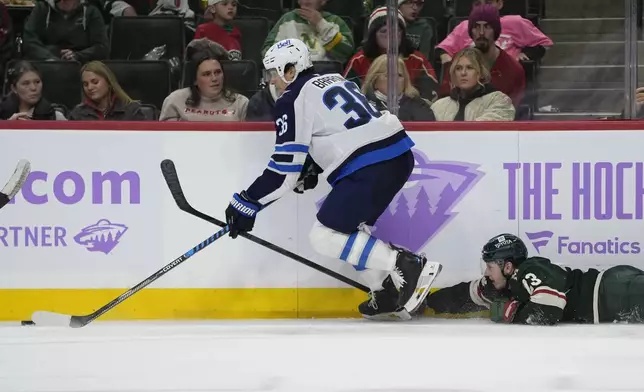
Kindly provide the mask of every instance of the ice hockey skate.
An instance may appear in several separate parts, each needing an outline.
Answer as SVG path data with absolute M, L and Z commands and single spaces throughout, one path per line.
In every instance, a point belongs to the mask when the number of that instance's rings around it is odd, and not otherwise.
M 358 309 L 364 318 L 383 321 L 409 320 L 411 317 L 407 310 L 398 306 L 398 302 L 400 294 L 394 285 L 391 276 L 387 276 L 382 285 L 382 289 L 368 293 L 370 298 L 359 305 Z
M 429 293 L 429 289 L 440 272 L 442 268 L 442 264 L 435 262 L 428 262 L 425 256 L 415 254 L 405 249 L 391 245 L 393 249 L 399 252 L 396 263 L 395 270 L 390 274 L 394 285 L 400 293 L 398 303 L 399 308 L 404 308 L 409 314 L 413 314 L 422 303 Z

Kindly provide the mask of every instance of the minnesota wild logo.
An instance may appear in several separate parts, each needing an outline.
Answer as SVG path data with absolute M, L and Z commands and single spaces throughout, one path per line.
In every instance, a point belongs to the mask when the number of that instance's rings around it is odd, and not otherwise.
M 317 40 L 317 38 L 307 33 L 302 33 L 301 36 L 301 41 L 305 43 L 308 47 L 308 48 L 312 50 L 316 48 Z

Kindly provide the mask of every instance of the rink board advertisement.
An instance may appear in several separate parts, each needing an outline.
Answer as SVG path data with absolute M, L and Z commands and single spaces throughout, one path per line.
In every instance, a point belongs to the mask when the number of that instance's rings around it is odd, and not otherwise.
M 252 132 L 171 130 L 165 123 L 163 130 L 0 130 L 0 181 L 4 182 L 20 157 L 31 160 L 32 172 L 21 192 L 0 213 L 0 320 L 27 319 L 35 309 L 86 314 L 95 310 L 218 231 L 218 227 L 177 209 L 158 166 L 165 157 L 174 160 L 185 195 L 194 207 L 221 220 L 232 193 L 243 190 L 264 170 L 273 149 L 274 134 L 260 128 Z M 626 264 L 644 267 L 642 252 L 644 236 L 644 157 L 639 146 L 644 145 L 644 132 L 629 130 L 560 131 L 552 129 L 541 131 L 492 130 L 488 125 L 484 130 L 412 132 L 416 165 L 408 182 L 371 230 L 375 236 L 425 254 L 445 267 L 435 286 L 441 287 L 472 279 L 481 274 L 480 248 L 491 236 L 508 231 L 522 236 L 532 254 L 550 258 L 553 262 L 584 269 Z M 220 239 L 104 316 L 108 319 L 355 317 L 357 305 L 366 295 L 297 262 L 244 239 Z M 308 241 L 316 212 L 330 188 L 323 180 L 317 188 L 302 195 L 291 193 L 259 214 L 253 234 L 368 285 L 374 277 L 358 273 L 352 267 L 315 253 Z

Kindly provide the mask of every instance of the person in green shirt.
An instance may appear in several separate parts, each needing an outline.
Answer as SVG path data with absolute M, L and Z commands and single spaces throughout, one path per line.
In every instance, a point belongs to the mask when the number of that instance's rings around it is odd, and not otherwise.
M 284 14 L 269 33 L 262 48 L 262 56 L 264 56 L 267 50 L 275 43 L 285 39 L 295 38 L 304 42 L 308 47 L 313 61 L 335 60 L 344 63 L 354 54 L 354 41 L 352 32 L 343 19 L 338 16 L 322 10 L 327 0 L 298 0 L 299 8 Z
M 420 52 L 431 61 L 433 60 L 432 55 L 433 53 L 432 40 L 434 33 L 433 28 L 425 18 L 418 18 L 424 6 L 424 0 L 398 0 L 399 10 L 406 22 L 406 36 L 412 44 L 414 49 Z
M 37 2 L 25 24 L 23 36 L 23 50 L 25 59 L 32 60 L 65 60 L 86 63 L 90 61 L 106 59 L 109 53 L 108 38 L 106 32 L 106 27 L 100 10 L 92 3 L 86 0 L 46 0 Z

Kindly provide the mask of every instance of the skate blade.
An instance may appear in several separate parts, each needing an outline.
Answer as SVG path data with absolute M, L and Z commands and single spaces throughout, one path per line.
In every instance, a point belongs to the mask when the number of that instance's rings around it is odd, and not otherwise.
M 406 309 L 402 309 L 395 312 L 386 313 L 382 313 L 377 315 L 370 316 L 372 315 L 363 315 L 363 317 L 370 320 L 379 321 L 407 321 L 412 319 L 410 313 Z
M 404 306 L 404 310 L 406 310 L 408 314 L 412 314 L 420 307 L 427 296 L 434 281 L 442 270 L 442 265 L 437 262 L 427 262 L 422 271 L 418 281 L 417 286 L 413 294 Z

